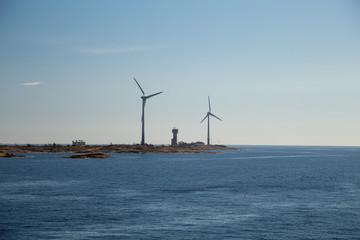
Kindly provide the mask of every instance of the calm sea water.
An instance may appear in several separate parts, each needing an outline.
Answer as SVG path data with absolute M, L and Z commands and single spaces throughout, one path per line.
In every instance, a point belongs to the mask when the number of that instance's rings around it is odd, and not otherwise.
M 300 147 L 278 146 L 246 146 L 247 151 L 228 151 L 221 154 L 111 154 L 112 159 L 66 159 L 58 158 L 70 154 L 28 154 L 26 159 L 0 159 L 0 239 L 199 239 L 360 239 L 360 147 Z

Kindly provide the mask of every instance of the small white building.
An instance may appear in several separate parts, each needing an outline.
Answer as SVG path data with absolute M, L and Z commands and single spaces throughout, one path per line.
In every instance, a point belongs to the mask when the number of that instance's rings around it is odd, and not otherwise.
M 81 140 L 74 140 L 76 141 L 72 141 L 72 146 L 78 146 L 85 145 L 85 141 Z

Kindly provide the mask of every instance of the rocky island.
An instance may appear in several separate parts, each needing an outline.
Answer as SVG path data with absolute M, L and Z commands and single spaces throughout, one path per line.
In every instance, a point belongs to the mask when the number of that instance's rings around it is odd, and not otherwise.
M 213 153 L 220 153 L 225 150 L 240 150 L 237 148 L 230 148 L 226 146 L 222 145 L 210 145 L 188 144 L 183 144 L 176 146 L 167 146 L 163 145 L 159 146 L 145 144 L 145 145 L 134 144 L 134 145 L 117 144 L 113 145 L 83 145 L 79 146 L 65 145 L 54 144 L 42 145 L 32 145 L 29 144 L 25 145 L 0 145 L 0 152 L 7 152 L 9 157 L 11 153 L 81 153 L 85 154 L 98 153 Z
M 25 157 L 20 155 L 15 155 L 11 152 L 10 151 L 0 150 L 0 158 L 18 158 Z

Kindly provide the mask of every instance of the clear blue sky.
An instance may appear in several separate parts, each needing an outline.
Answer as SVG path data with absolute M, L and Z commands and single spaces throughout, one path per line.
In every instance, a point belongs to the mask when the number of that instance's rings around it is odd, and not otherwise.
M 211 119 L 211 136 L 213 144 L 346 145 L 360 145 L 360 2 L 343 0 L 295 1 L 229 1 L 192 1 L 125 1 L 34 1 L 1 0 L 0 5 L 0 143 L 69 143 L 76 139 L 83 139 L 88 143 L 104 144 L 115 143 L 139 143 L 141 136 L 141 93 L 132 77 L 136 77 L 148 95 L 162 90 L 164 93 L 148 100 L 146 107 L 146 142 L 156 144 L 170 144 L 172 127 L 179 128 L 179 141 L 206 141 L 206 122 L 199 124 L 208 111 L 207 96 L 211 96 L 212 112 L 224 121 Z

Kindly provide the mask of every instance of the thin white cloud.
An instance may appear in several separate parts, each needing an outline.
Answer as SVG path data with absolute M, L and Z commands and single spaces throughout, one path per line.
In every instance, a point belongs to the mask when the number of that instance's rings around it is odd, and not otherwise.
M 26 86 L 36 86 L 42 84 L 42 82 L 32 82 L 28 83 L 23 83 L 19 85 Z
M 151 51 L 166 48 L 168 47 L 160 46 L 124 46 L 126 47 L 107 48 L 92 48 L 82 49 L 82 52 L 88 54 L 100 55 L 117 54 L 130 52 L 134 52 Z

